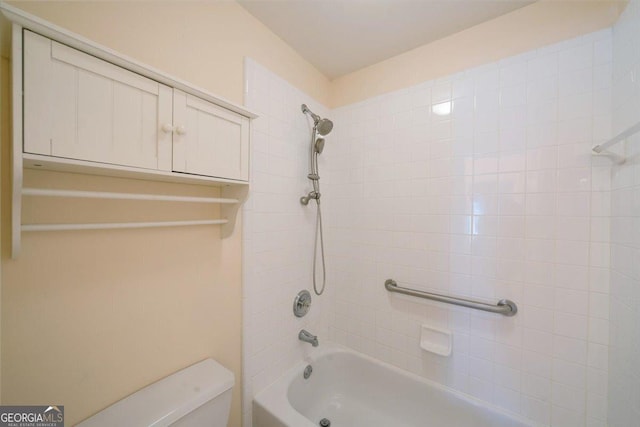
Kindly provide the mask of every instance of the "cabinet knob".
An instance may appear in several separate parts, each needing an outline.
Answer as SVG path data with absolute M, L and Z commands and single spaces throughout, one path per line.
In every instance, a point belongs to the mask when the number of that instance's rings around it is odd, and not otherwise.
M 185 127 L 183 126 L 177 126 L 175 129 L 176 133 L 179 135 L 185 135 L 187 132 Z
M 171 133 L 175 130 L 174 129 L 173 125 L 166 123 L 162 125 L 162 131 L 166 133 Z

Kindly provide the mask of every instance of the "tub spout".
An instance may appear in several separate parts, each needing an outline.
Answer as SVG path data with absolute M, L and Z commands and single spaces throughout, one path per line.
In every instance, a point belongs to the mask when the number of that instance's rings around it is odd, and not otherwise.
M 319 344 L 317 337 L 317 336 L 313 335 L 304 329 L 300 331 L 298 336 L 299 340 L 312 344 L 313 347 L 317 347 Z

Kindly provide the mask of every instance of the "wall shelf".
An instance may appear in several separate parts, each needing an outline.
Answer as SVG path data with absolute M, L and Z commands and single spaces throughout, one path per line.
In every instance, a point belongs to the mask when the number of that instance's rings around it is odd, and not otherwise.
M 243 107 L 91 41 L 12 6 L 0 2 L 0 12 L 12 21 L 11 38 L 12 112 L 12 171 L 11 256 L 16 259 L 20 254 L 22 232 L 81 230 L 96 230 L 213 225 L 221 225 L 221 237 L 229 237 L 233 232 L 239 209 L 248 194 L 248 148 L 249 120 L 258 116 Z M 45 134 L 46 138 L 37 139 L 38 143 L 49 141 L 49 150 L 27 149 L 25 130 L 33 132 L 34 124 L 39 124 L 38 120 L 25 121 L 25 105 L 41 105 L 31 98 L 31 104 L 25 102 L 25 81 L 42 90 L 38 79 L 26 74 L 23 65 L 24 51 L 30 52 L 31 70 L 39 70 L 33 52 L 45 45 L 60 55 L 66 52 L 78 61 L 76 68 L 88 67 L 102 72 L 101 77 L 118 82 L 122 79 L 137 88 L 140 81 L 167 86 L 157 91 L 168 91 L 174 101 L 176 92 L 217 112 L 208 116 L 228 121 L 232 118 L 236 128 L 240 129 L 239 137 L 226 128 L 227 133 L 242 143 L 240 154 L 232 150 L 218 150 L 213 160 L 217 161 L 215 168 L 194 168 L 185 160 L 187 167 L 178 160 L 170 158 L 167 164 L 156 151 L 158 165 L 128 159 L 70 154 L 53 148 L 58 141 Z M 70 198 L 103 199 L 198 204 L 207 203 L 220 205 L 220 218 L 193 220 L 100 223 L 22 224 L 22 209 L 23 197 Z M 145 194 L 63 189 L 23 188 L 24 169 L 40 170 L 205 186 L 219 188 L 219 197 L 200 197 L 164 194 Z M 180 125 L 170 132 L 172 148 L 179 142 L 184 145 L 187 137 L 198 138 L 200 134 L 185 131 Z M 172 109 L 174 118 L 178 107 L 173 101 L 170 105 L 165 102 L 161 104 Z M 159 123 L 156 132 L 168 134 L 164 123 Z M 206 135 L 210 148 L 213 143 L 213 135 Z M 157 149 L 165 142 L 158 136 Z M 25 48 L 26 32 L 29 39 L 29 49 Z M 39 109 L 31 115 L 38 119 Z M 37 43 L 48 38 L 43 45 Z
M 89 161 L 19 152 L 18 160 L 20 169 L 46 170 L 60 172 L 76 173 L 134 179 L 140 179 L 153 181 L 213 186 L 236 185 L 247 185 L 248 182 L 217 177 L 213 177 L 184 173 L 180 173 L 146 169 L 110 164 L 103 164 Z M 21 137 L 19 149 L 22 150 L 22 140 Z

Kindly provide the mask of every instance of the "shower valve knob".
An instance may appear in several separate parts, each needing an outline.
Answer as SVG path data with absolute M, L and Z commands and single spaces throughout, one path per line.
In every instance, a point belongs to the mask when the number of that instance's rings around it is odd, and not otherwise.
M 311 304 L 311 294 L 306 290 L 301 290 L 296 296 L 294 300 L 293 309 L 294 315 L 297 317 L 304 317 L 308 312 L 310 308 Z

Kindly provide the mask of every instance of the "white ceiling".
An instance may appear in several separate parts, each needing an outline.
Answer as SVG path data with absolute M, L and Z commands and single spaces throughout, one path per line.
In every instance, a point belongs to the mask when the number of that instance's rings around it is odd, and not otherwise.
M 239 0 L 240 4 L 250 13 L 263 23 L 327 76 L 332 79 L 389 58 L 525 6 L 536 0 Z

